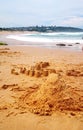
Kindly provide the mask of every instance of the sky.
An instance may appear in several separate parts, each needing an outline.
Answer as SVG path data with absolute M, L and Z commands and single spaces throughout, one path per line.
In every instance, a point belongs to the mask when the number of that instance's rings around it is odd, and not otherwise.
M 70 26 L 83 28 L 83 0 L 0 0 L 0 27 L 18 27 L 35 26 L 37 25 L 42 26 L 49 26 L 53 25 L 60 26 Z

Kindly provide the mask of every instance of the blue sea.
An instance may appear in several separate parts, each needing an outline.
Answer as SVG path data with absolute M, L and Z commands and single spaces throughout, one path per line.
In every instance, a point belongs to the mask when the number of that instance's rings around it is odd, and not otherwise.
M 7 38 L 13 39 L 21 41 L 25 41 L 23 43 L 23 45 L 32 46 L 43 47 L 50 48 L 54 48 L 52 49 L 57 48 L 68 48 L 72 49 L 81 50 L 83 46 L 83 32 L 56 32 L 52 33 L 54 32 L 48 33 L 40 33 L 34 32 L 36 33 L 31 32 L 33 33 L 20 34 L 14 35 L 8 35 Z M 66 44 L 63 46 L 61 46 L 61 44 Z M 22 46 L 22 43 L 21 44 Z

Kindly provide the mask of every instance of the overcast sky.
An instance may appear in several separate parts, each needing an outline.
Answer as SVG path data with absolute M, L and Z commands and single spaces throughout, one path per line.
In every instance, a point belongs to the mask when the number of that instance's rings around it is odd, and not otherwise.
M 0 0 L 0 27 L 22 26 L 41 25 L 50 25 L 63 26 L 67 26 L 82 27 L 83 29 L 83 0 Z

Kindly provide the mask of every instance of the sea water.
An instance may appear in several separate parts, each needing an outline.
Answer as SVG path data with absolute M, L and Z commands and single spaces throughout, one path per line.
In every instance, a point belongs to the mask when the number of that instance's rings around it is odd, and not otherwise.
M 77 50 L 82 49 L 83 45 L 83 32 L 60 32 L 44 33 L 36 33 L 38 32 L 34 33 L 21 34 L 13 35 L 8 35 L 7 38 L 19 40 L 20 41 L 24 41 L 23 45 L 32 46 L 40 46 L 50 48 L 58 48 L 62 47 L 66 48 L 77 49 Z M 62 45 L 63 43 L 64 45 L 64 46 Z

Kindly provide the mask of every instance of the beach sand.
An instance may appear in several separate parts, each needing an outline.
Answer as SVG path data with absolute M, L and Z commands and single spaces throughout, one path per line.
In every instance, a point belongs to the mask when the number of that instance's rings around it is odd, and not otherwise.
M 70 51 L 66 50 L 58 50 L 56 49 L 54 50 L 42 48 L 37 48 L 21 46 L 0 46 L 0 130 L 55 130 L 82 130 L 83 128 L 83 52 Z

